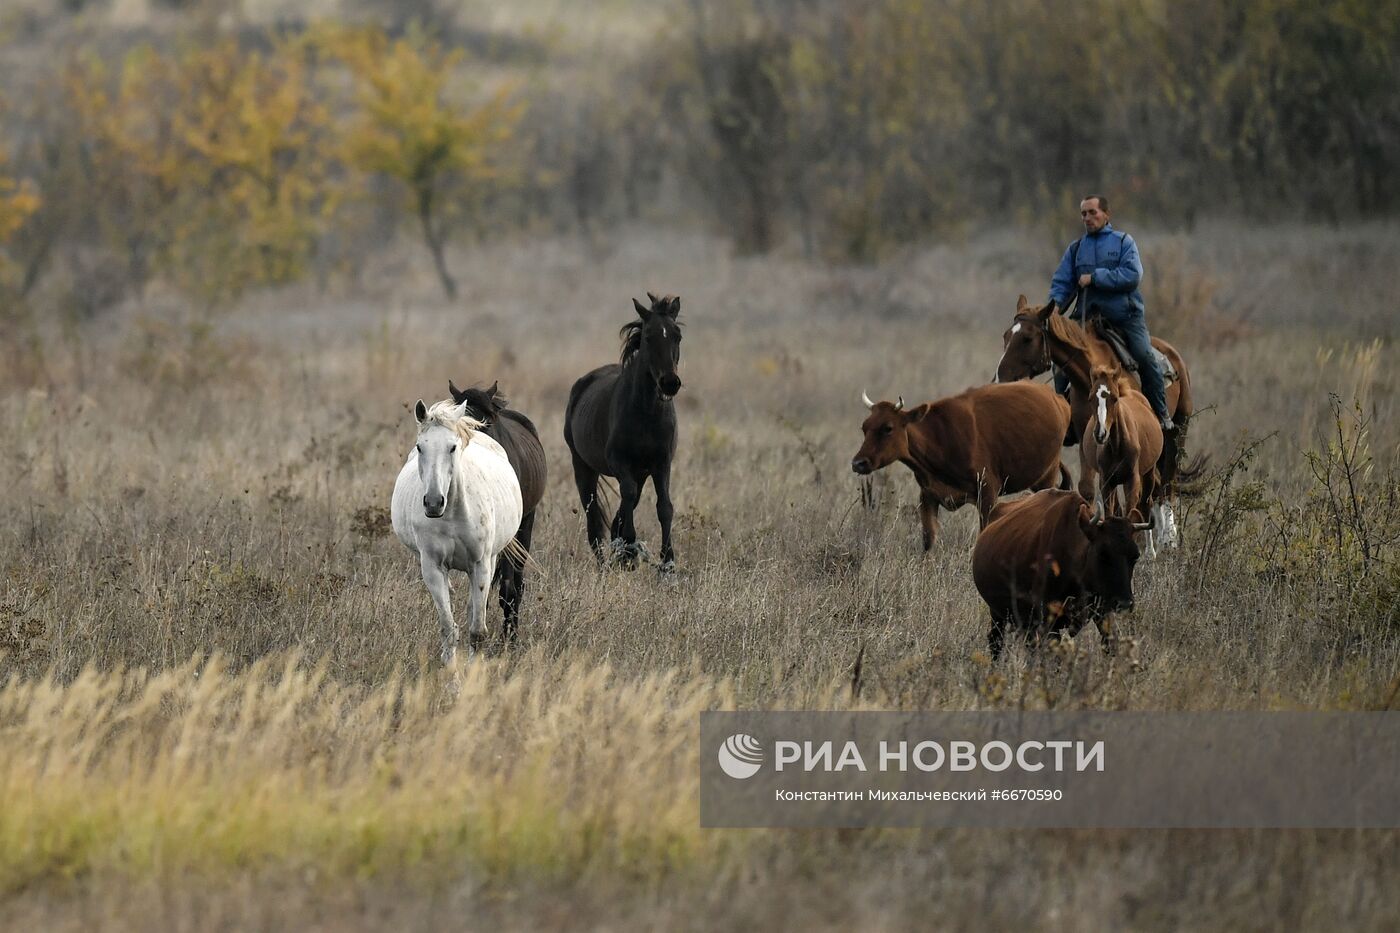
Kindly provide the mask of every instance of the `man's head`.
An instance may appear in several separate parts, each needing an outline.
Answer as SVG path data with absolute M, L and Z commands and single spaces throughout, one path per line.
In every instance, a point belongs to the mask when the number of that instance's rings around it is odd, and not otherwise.
M 1092 234 L 1097 232 L 1109 222 L 1110 217 L 1108 201 L 1103 195 L 1088 195 L 1081 201 L 1080 208 L 1081 217 L 1087 233 Z

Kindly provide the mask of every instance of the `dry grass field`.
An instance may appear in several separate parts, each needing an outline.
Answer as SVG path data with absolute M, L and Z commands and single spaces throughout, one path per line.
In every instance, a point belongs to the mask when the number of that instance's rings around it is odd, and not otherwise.
M 852 927 L 1384 928 L 1400 910 L 1396 832 L 705 831 L 698 828 L 698 711 L 717 708 L 1356 709 L 1394 707 L 1400 679 L 1396 478 L 1400 382 L 1393 364 L 1400 244 L 1394 228 L 1219 228 L 1186 239 L 1138 233 L 1149 269 L 1149 321 L 1190 359 L 1201 408 L 1190 442 L 1217 470 L 1186 508 L 1183 547 L 1139 568 L 1137 611 L 1119 621 L 1125 644 L 1105 659 L 1091 630 L 1057 649 L 985 658 L 986 615 L 969 579 L 974 510 L 949 515 L 932 554 L 919 553 L 913 478 L 898 466 L 876 478 L 877 509 L 865 510 L 848 462 L 860 442 L 860 394 L 926 400 L 988 380 L 1019 292 L 1041 297 L 1057 249 L 1044 235 L 989 233 L 956 246 L 910 250 L 875 268 L 732 256 L 720 240 L 648 227 L 587 241 L 539 237 L 460 249 L 461 300 L 448 307 L 412 245 L 366 264 L 363 294 L 274 291 L 205 318 L 160 295 L 7 352 L 0 419 L 0 927 L 20 929 L 578 927 Z M 448 379 L 499 383 L 540 428 L 551 463 L 517 649 L 465 663 L 455 699 L 435 668 L 436 622 L 413 560 L 388 531 L 388 494 L 413 436 L 411 403 L 445 397 Z M 679 293 L 686 335 L 675 490 L 678 576 L 597 569 L 587 549 L 561 432 L 571 381 L 617 354 L 616 333 L 645 289 Z M 638 531 L 658 538 L 648 489 Z M 1370 458 L 1338 482 L 1349 450 Z

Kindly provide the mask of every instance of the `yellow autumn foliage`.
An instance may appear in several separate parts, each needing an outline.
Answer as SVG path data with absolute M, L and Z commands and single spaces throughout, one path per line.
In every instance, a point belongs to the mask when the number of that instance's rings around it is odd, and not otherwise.
M 512 88 L 502 88 L 477 105 L 454 101 L 450 84 L 455 80 L 463 60 L 461 49 L 449 49 L 415 31 L 395 40 L 376 28 L 328 32 L 326 41 L 335 56 L 347 66 L 354 83 L 355 112 L 344 132 L 343 149 L 347 163 L 359 171 L 384 175 L 399 182 L 405 189 L 447 296 L 455 295 L 455 284 L 447 269 L 443 252 L 453 217 L 469 207 L 486 185 L 504 182 L 510 173 L 500 156 L 523 113 L 523 105 L 512 101 Z
M 213 303 L 232 298 L 249 286 L 294 281 L 302 275 L 321 227 L 335 203 L 329 110 L 316 86 L 305 39 L 275 37 L 267 51 L 241 49 L 232 38 L 170 54 L 146 46 L 129 53 L 114 77 L 99 60 L 80 61 L 68 69 L 63 81 L 68 103 L 77 117 L 92 173 L 125 197 L 120 217 L 141 230 L 158 267 L 184 290 Z M 110 233 L 130 239 L 130 229 Z
M 11 174 L 8 153 L 0 147 L 0 285 L 8 289 L 14 286 L 18 271 L 15 264 L 8 254 L 7 247 L 26 222 L 41 206 L 41 199 L 31 180 L 16 178 Z

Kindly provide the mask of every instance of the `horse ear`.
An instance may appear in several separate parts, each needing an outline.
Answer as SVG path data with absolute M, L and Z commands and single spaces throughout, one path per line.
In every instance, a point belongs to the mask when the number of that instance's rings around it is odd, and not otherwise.
M 668 304 L 663 308 L 663 312 L 673 320 L 677 319 L 680 309 L 680 300 L 679 296 L 671 295 Z
M 498 384 L 498 380 L 495 380 L 487 391 L 487 395 L 494 400 L 499 395 Z
M 1055 310 L 1055 302 L 1050 301 L 1037 312 L 1037 317 L 1042 321 L 1048 320 Z
M 647 291 L 646 294 L 654 307 L 657 303 L 661 301 L 656 294 L 649 291 Z
M 1018 314 L 1022 312 L 1028 307 L 1028 299 L 1024 294 L 1020 294 L 1018 297 L 1016 309 Z
M 449 378 L 449 390 L 454 402 L 459 404 L 466 399 L 465 393 L 457 387 L 453 381 Z
M 635 309 L 640 318 L 645 321 L 650 318 L 651 311 L 649 308 L 641 304 L 638 300 L 634 298 L 633 301 Z
M 422 399 L 419 399 L 416 403 L 414 411 L 416 420 L 421 424 L 427 420 L 427 409 Z

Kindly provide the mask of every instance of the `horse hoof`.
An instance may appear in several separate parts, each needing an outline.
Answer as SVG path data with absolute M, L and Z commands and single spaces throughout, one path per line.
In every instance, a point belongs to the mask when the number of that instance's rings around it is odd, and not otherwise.
M 657 565 L 657 571 L 658 577 L 668 582 L 675 582 L 677 578 L 676 575 L 676 565 L 674 559 L 663 562 Z
M 638 563 L 639 555 L 643 552 L 640 544 L 635 542 L 629 543 L 620 538 L 613 538 L 611 545 L 613 561 L 624 569 L 631 570 L 635 569 Z

